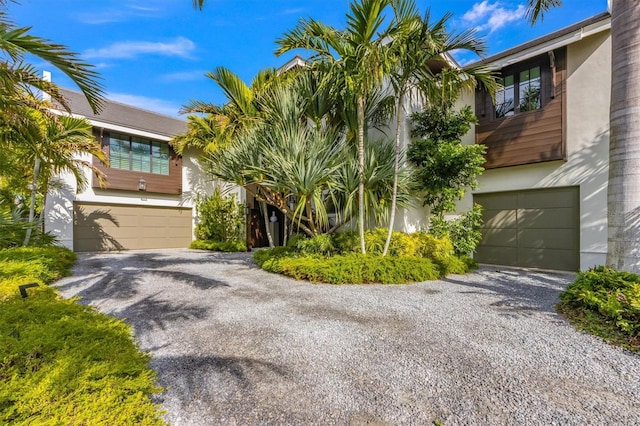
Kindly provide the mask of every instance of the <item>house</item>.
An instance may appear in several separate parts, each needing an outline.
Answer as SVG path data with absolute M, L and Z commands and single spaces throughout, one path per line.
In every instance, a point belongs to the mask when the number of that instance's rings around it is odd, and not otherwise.
M 472 201 L 484 207 L 483 239 L 477 250 L 476 259 L 483 263 L 575 271 L 605 263 L 607 248 L 607 199 L 610 89 L 611 85 L 611 63 L 610 14 L 604 13 L 490 57 L 474 65 L 485 65 L 499 74 L 503 88 L 497 93 L 495 103 L 481 87 L 469 101 L 474 106 L 479 122 L 470 136 L 470 142 L 483 144 L 487 147 L 485 171 L 479 180 L 480 186 L 459 205 L 462 212 L 471 207 Z
M 196 195 L 211 193 L 212 183 L 206 178 L 198 161 L 199 152 L 189 151 L 179 157 L 168 143 L 172 136 L 187 131 L 186 123 L 181 120 L 112 101 L 106 101 L 100 115 L 94 115 L 82 93 L 61 89 L 61 93 L 68 101 L 73 114 L 87 119 L 93 125 L 93 133 L 110 161 L 108 168 L 91 155 L 84 155 L 81 159 L 92 163 L 106 175 L 106 186 L 102 188 L 94 175 L 89 187 L 77 193 L 76 180 L 70 175 L 60 175 L 57 189 L 47 196 L 44 217 L 45 230 L 56 236 L 61 244 L 76 251 L 164 248 L 187 247 L 192 240 L 196 216 L 194 205 Z

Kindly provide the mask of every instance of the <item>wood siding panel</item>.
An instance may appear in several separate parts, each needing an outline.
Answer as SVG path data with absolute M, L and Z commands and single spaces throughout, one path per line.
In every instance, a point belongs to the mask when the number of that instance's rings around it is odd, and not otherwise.
M 174 152 L 169 145 L 169 174 L 165 175 L 117 169 L 108 167 L 103 164 L 95 157 L 93 157 L 93 165 L 106 175 L 106 185 L 103 189 L 111 189 L 133 191 L 139 191 L 139 182 L 141 178 L 145 180 L 146 184 L 146 192 L 154 193 L 180 195 L 182 192 L 182 158 Z M 94 129 L 94 135 L 101 144 L 103 153 L 109 158 L 109 132 L 100 133 L 99 129 Z M 92 183 L 93 188 L 101 188 L 98 180 L 94 177 Z
M 479 123 L 476 127 L 476 143 L 487 145 L 485 169 L 489 169 L 559 160 L 566 160 L 566 144 L 564 119 L 566 104 L 566 56 L 565 49 L 555 50 L 555 87 L 552 86 L 551 70 L 548 55 L 546 54 L 522 64 L 516 64 L 512 70 L 506 69 L 505 73 L 537 64 L 541 64 L 541 109 L 522 113 L 517 113 L 510 117 L 495 118 L 495 113 L 490 96 L 480 90 L 476 94 L 476 107 Z

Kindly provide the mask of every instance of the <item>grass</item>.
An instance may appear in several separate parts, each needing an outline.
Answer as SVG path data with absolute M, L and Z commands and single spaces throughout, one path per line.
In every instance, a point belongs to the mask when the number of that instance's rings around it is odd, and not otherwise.
M 0 424 L 25 425 L 92 424 L 126 424 L 159 425 L 164 424 L 161 410 L 150 400 L 150 395 L 162 391 L 156 384 L 156 374 L 148 367 L 149 355 L 142 352 L 132 340 L 132 330 L 125 323 L 100 313 L 94 309 L 60 297 L 48 284 L 69 273 L 75 259 L 75 253 L 60 247 L 37 248 L 32 247 L 0 250 Z M 36 281 L 40 287 L 28 290 L 28 296 L 25 300 L 19 296 L 18 285 Z

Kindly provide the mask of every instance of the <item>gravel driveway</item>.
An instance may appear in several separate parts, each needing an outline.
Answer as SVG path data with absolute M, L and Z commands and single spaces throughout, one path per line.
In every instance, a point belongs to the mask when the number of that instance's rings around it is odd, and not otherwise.
M 609 346 L 594 337 L 577 332 L 553 311 L 558 295 L 574 276 L 482 267 L 476 273 L 411 285 L 330 286 L 299 282 L 258 270 L 248 254 L 223 254 L 184 250 L 165 250 L 108 254 L 81 254 L 73 275 L 56 283 L 64 296 L 78 295 L 101 311 L 126 319 L 133 327 L 142 348 L 153 355 L 152 367 L 158 371 L 160 384 L 168 389 L 157 398 L 167 411 L 166 419 L 175 425 L 248 424 L 338 424 L 361 425 L 430 424 L 437 419 L 444 424 L 529 424 L 533 425 L 640 424 L 640 356 Z

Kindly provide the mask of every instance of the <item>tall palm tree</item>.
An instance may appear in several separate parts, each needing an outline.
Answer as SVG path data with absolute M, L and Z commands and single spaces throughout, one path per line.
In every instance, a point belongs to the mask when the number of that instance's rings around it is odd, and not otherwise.
M 358 225 L 362 253 L 366 252 L 364 240 L 365 211 L 364 206 L 365 178 L 364 174 L 365 160 L 365 113 L 370 96 L 381 85 L 389 69 L 390 65 L 385 40 L 392 35 L 392 27 L 385 23 L 385 11 L 391 4 L 393 0 L 359 0 L 350 4 L 350 11 L 347 15 L 347 24 L 345 30 L 338 30 L 313 19 L 301 20 L 296 28 L 286 33 L 275 42 L 280 46 L 275 53 L 279 55 L 294 49 L 306 49 L 312 51 L 311 63 L 317 62 L 329 67 L 332 83 L 339 82 L 342 96 L 347 99 L 353 99 L 357 114 L 357 150 L 359 183 L 358 190 Z
M 607 265 L 623 270 L 640 273 L 640 168 L 640 115 L 640 54 L 640 9 L 636 1 L 618 0 L 611 0 L 612 82 L 610 104 L 609 173 L 608 186 L 608 234 Z M 560 0 L 529 0 L 529 18 L 533 24 L 547 9 L 561 4 Z
M 36 200 L 38 193 L 45 198 L 48 191 L 51 178 L 56 174 L 63 172 L 73 173 L 80 191 L 88 183 L 84 171 L 87 167 L 93 171 L 100 180 L 104 177 L 91 163 L 77 158 L 76 153 L 88 153 L 94 155 L 102 161 L 106 161 L 105 156 L 92 133 L 92 126 L 87 120 L 70 116 L 53 114 L 48 111 L 49 105 L 41 101 L 41 109 L 31 108 L 25 111 L 29 116 L 21 122 L 16 123 L 2 132 L 0 143 L 2 149 L 21 157 L 21 161 L 29 162 L 34 166 L 31 175 L 29 211 L 28 221 L 31 225 L 35 220 L 35 212 Z M 23 245 L 29 245 L 32 227 L 28 227 Z
M 479 79 L 491 92 L 496 84 L 490 73 L 480 69 L 460 70 L 448 60 L 448 55 L 457 50 L 466 50 L 482 56 L 486 49 L 484 43 L 476 38 L 475 32 L 471 30 L 455 34 L 449 34 L 446 29 L 446 24 L 453 14 L 447 13 L 438 21 L 432 22 L 428 11 L 422 19 L 413 0 L 400 0 L 393 4 L 394 14 L 394 24 L 397 28 L 394 39 L 390 42 L 391 56 L 394 62 L 394 68 L 390 75 L 390 80 L 396 99 L 396 116 L 394 178 L 393 192 L 387 238 L 383 252 L 383 257 L 387 253 L 393 231 L 396 209 L 397 178 L 401 154 L 401 136 L 404 130 L 405 118 L 405 101 L 407 96 L 418 95 L 425 103 L 445 102 L 449 99 L 456 99 L 462 89 L 473 89 Z M 444 97 L 448 99 L 434 99 Z

